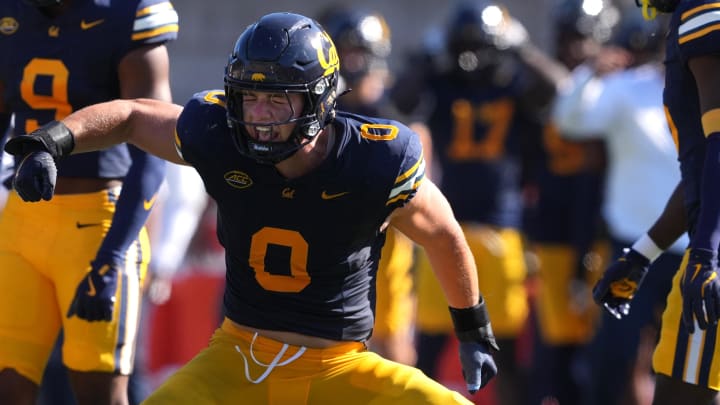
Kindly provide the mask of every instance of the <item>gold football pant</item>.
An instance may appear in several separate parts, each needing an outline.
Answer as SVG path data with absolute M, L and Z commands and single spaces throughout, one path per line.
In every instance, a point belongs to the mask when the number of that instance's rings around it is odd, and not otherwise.
M 330 404 L 357 405 L 376 404 L 410 405 L 429 404 L 446 405 L 455 404 L 472 404 L 469 400 L 427 377 L 417 369 L 389 361 L 366 349 L 362 342 L 350 342 L 324 349 L 313 349 L 289 345 L 238 329 L 226 319 L 222 326 L 214 333 L 209 346 L 167 380 L 145 401 L 143 405 L 212 404 L 295 405 Z
M 74 316 L 68 320 L 66 315 L 78 285 L 89 269 L 89 265 L 110 225 L 114 211 L 117 191 L 106 190 L 96 193 L 54 196 L 52 200 L 32 203 L 24 203 L 15 192 L 10 195 L 5 209 L 0 218 L 0 317 L 0 369 L 13 368 L 26 377 L 39 384 L 47 361 L 61 326 L 64 330 L 63 358 L 66 365 L 72 370 L 110 372 L 129 374 L 132 369 L 140 307 L 141 285 L 150 255 L 148 238 L 144 230 L 128 250 L 126 257 L 126 268 L 120 274 L 112 322 L 87 322 Z
M 699 329 L 696 322 L 694 334 L 688 334 L 685 330 L 682 320 L 682 297 L 680 289 L 680 283 L 683 271 L 688 261 L 688 251 L 686 251 L 680 266 L 673 279 L 672 286 L 662 318 L 660 338 L 653 355 L 653 367 L 656 372 L 691 384 L 709 388 L 715 390 L 720 390 L 720 343 L 718 339 L 718 329 L 720 324 L 714 326 L 710 325 L 706 330 Z
M 587 344 L 593 336 L 600 318 L 601 310 L 593 301 L 591 290 L 601 275 L 609 256 L 609 247 L 604 243 L 597 243 L 593 249 L 593 253 L 600 261 L 594 265 L 594 271 L 588 272 L 585 279 L 584 304 L 581 308 L 573 304 L 571 294 L 570 283 L 575 277 L 578 263 L 577 254 L 572 247 L 566 245 L 537 243 L 534 249 L 539 261 L 538 273 L 540 282 L 536 303 L 536 308 L 539 330 L 543 341 L 551 345 Z

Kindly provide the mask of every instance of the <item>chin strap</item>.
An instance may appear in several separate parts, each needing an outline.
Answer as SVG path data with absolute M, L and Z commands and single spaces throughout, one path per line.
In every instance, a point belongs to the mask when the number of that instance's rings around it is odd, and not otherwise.
M 644 19 L 648 21 L 654 20 L 656 18 L 657 14 L 657 9 L 649 5 L 650 1 L 651 0 L 640 0 L 642 9 L 642 14 Z

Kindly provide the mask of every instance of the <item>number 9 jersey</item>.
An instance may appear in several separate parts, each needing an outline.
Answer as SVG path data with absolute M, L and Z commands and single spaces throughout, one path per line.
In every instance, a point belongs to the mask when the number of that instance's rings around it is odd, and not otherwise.
M 118 83 L 118 67 L 122 58 L 131 51 L 150 44 L 160 44 L 176 39 L 178 30 L 178 17 L 171 3 L 166 0 L 75 1 L 67 5 L 68 10 L 57 18 L 48 17 L 35 7 L 18 0 L 0 1 L 0 55 L 0 82 L 4 83 L 3 102 L 7 110 L 14 114 L 15 135 L 27 134 L 52 120 L 59 120 L 82 107 L 122 97 Z M 77 177 L 120 178 L 125 176 L 131 161 L 126 145 L 117 145 L 106 150 L 69 156 L 57 162 L 59 176 Z

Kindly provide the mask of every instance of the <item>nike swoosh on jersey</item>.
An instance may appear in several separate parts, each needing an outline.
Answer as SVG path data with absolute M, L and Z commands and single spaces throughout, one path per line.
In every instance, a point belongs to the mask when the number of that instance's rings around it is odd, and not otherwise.
M 157 194 L 156 194 L 149 200 L 144 200 L 143 202 L 143 206 L 146 211 L 149 211 L 152 207 L 157 197 Z
M 103 224 L 99 223 L 84 223 L 76 222 L 76 227 L 79 229 L 89 227 L 99 226 Z
M 82 21 L 81 19 L 81 29 L 83 30 L 87 30 L 103 23 L 105 19 L 94 20 L 96 21 L 87 22 L 83 19 Z
M 351 192 L 343 192 L 330 194 L 325 191 L 323 191 L 321 195 L 321 198 L 325 200 L 326 200 L 334 199 L 348 194 Z
M 88 275 L 88 282 L 89 286 L 88 290 L 86 294 L 91 297 L 94 297 L 96 294 L 96 290 L 92 280 L 92 277 Z

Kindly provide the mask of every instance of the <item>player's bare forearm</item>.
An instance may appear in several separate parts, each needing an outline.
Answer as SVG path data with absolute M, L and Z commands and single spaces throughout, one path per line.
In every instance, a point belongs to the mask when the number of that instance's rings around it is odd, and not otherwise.
M 477 304 L 480 296 L 478 285 L 476 265 L 460 229 L 459 234 L 455 231 L 440 235 L 433 242 L 423 246 L 432 265 L 435 274 L 445 294 L 449 306 L 456 308 L 466 308 Z
M 665 250 L 671 246 L 687 229 L 686 215 L 684 205 L 684 189 L 680 181 L 673 192 L 660 216 L 648 231 L 648 235 L 660 249 Z
M 182 106 L 151 99 L 136 99 L 132 100 L 116 100 L 109 102 L 97 104 L 78 110 L 61 121 L 73 132 L 75 146 L 72 153 L 79 153 L 102 149 L 120 143 L 129 142 L 150 153 L 166 160 L 180 164 L 184 163 L 175 150 L 174 141 L 175 124 L 179 115 L 182 110 Z

